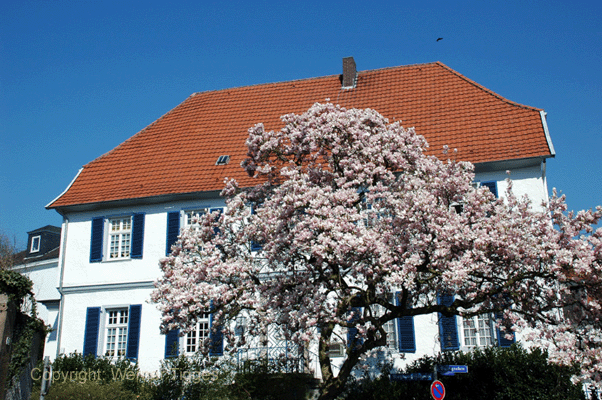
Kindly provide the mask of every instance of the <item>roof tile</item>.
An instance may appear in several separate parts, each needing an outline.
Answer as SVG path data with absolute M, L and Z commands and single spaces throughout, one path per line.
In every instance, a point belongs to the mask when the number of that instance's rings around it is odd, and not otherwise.
M 260 122 L 270 131 L 283 127 L 280 116 L 291 112 L 302 113 L 314 103 L 329 101 L 348 108 L 373 108 L 392 121 L 402 120 L 405 127 L 414 126 L 417 133 L 425 136 L 430 145 L 429 153 L 441 157 L 444 144 L 457 149 L 457 159 L 475 163 L 522 158 L 551 156 L 541 119 L 539 109 L 512 102 L 470 80 L 441 63 L 435 63 L 396 67 L 360 72 L 354 89 L 342 89 L 339 75 L 197 93 L 190 96 L 181 104 L 109 152 L 87 164 L 67 191 L 47 207 L 52 208 L 173 194 L 220 190 L 226 177 L 237 179 L 241 186 L 249 186 L 255 183 L 239 165 L 247 155 L 245 143 L 249 128 Z M 230 155 L 230 163 L 224 166 L 215 166 L 219 155 Z

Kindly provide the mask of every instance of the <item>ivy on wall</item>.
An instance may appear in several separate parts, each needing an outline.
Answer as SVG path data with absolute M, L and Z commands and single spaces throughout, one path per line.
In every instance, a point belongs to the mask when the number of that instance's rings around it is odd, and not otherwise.
M 15 271 L 4 269 L 0 269 L 0 293 L 7 294 L 9 303 L 13 302 L 19 310 L 26 300 L 31 304 L 30 315 L 27 315 L 19 311 L 17 315 L 14 331 L 12 337 L 15 338 L 11 345 L 12 351 L 7 380 L 10 387 L 14 381 L 14 377 L 19 375 L 21 371 L 25 368 L 31 358 L 32 342 L 36 333 L 41 334 L 42 338 L 49 332 L 49 327 L 47 327 L 41 319 L 37 318 L 37 314 L 36 303 L 32 292 L 33 284 L 31 280 L 25 276 Z

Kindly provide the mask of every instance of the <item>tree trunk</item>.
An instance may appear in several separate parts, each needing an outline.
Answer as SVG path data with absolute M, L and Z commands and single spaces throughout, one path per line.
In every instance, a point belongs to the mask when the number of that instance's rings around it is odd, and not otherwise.
M 320 394 L 317 400 L 336 400 L 337 396 L 341 394 L 344 388 L 344 382 L 338 378 L 334 378 L 327 382 L 323 382 L 323 383 L 320 387 Z

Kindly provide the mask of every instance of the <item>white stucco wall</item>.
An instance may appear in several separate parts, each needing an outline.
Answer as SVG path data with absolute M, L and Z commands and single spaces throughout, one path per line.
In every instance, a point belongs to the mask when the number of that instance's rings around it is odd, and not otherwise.
M 68 287 L 85 285 L 126 283 L 146 281 L 153 281 L 158 277 L 160 272 L 158 262 L 160 258 L 165 257 L 166 246 L 167 212 L 185 209 L 195 209 L 217 207 L 224 207 L 224 202 L 222 198 L 208 200 L 183 202 L 165 204 L 111 209 L 95 212 L 88 212 L 71 215 L 66 215 L 68 222 L 68 236 L 66 246 L 64 250 L 65 264 L 63 286 Z M 92 219 L 96 217 L 103 217 L 107 218 L 132 215 L 133 213 L 145 212 L 143 255 L 142 259 L 107 260 L 100 262 L 90 262 L 90 250 Z M 103 243 L 106 255 L 107 237 L 106 228 Z
M 531 199 L 534 210 L 541 210 L 542 201 L 547 202 L 548 198 L 547 182 L 542 166 L 535 166 L 508 170 L 509 175 L 506 170 L 482 173 L 476 174 L 475 181 L 479 182 L 496 181 L 498 189 L 498 195 L 503 198 L 506 196 L 506 192 L 508 185 L 507 178 L 511 178 L 513 185 L 513 190 L 514 194 L 520 197 L 526 195 Z
M 64 295 L 62 315 L 62 330 L 59 347 L 60 353 L 83 352 L 86 307 L 101 307 L 106 308 L 142 304 L 141 331 L 139 353 L 139 361 L 142 371 L 156 371 L 164 355 L 165 337 L 159 333 L 160 314 L 154 305 L 149 303 L 152 283 L 160 274 L 158 260 L 165 256 L 167 223 L 167 213 L 184 209 L 223 207 L 224 203 L 220 197 L 215 199 L 117 208 L 92 212 L 66 214 L 62 232 L 67 232 L 66 241 L 61 254 L 65 259 L 62 286 Z M 90 249 L 92 218 L 125 216 L 140 212 L 145 212 L 143 258 L 90 263 Z M 398 367 L 424 356 L 437 354 L 440 350 L 437 315 L 415 316 L 416 340 L 416 352 L 405 354 L 403 360 L 397 360 L 394 366 Z M 528 195 L 536 207 L 547 198 L 547 190 L 541 166 L 512 170 L 510 176 L 514 182 L 514 192 L 518 195 Z M 496 181 L 499 195 L 503 197 L 507 186 L 505 170 L 478 174 L 475 180 L 481 182 Z M 101 354 L 104 341 L 101 333 L 98 354 Z M 458 326 L 461 340 L 461 322 L 458 318 Z
M 60 295 L 57 289 L 59 277 L 58 274 L 58 259 L 45 260 L 16 266 L 12 269 L 28 277 L 33 282 L 33 293 L 36 300 L 41 301 L 58 300 Z
M 105 309 L 138 304 L 142 305 L 139 353 L 139 364 L 142 371 L 157 371 L 164 356 L 165 337 L 160 334 L 159 328 L 161 315 L 155 306 L 149 302 L 152 289 L 152 282 L 160 276 L 159 259 L 165 256 L 166 248 L 167 213 L 173 211 L 220 207 L 225 205 L 222 198 L 208 200 L 177 202 L 166 204 L 111 209 L 98 212 L 89 212 L 66 215 L 62 231 L 68 233 L 62 255 L 65 259 L 62 286 L 63 293 L 62 330 L 60 337 L 59 353 L 83 352 L 86 313 L 87 307 L 102 307 L 101 321 L 106 318 Z M 90 262 L 91 222 L 94 217 L 113 217 L 130 215 L 145 212 L 143 255 L 141 259 L 130 259 L 95 262 Z M 98 355 L 103 354 L 106 335 L 101 322 Z
M 97 354 L 102 355 L 105 349 L 106 341 L 106 310 L 130 306 L 138 304 L 142 305 L 140 326 L 139 363 L 141 370 L 147 372 L 157 370 L 164 355 L 165 338 L 159 332 L 160 314 L 154 305 L 148 303 L 150 296 L 151 289 L 139 289 L 109 290 L 105 289 L 92 291 L 72 292 L 66 295 L 64 299 L 63 331 L 61 341 L 61 353 L 83 352 L 84 338 L 87 307 L 101 307 L 101 323 L 99 333 Z

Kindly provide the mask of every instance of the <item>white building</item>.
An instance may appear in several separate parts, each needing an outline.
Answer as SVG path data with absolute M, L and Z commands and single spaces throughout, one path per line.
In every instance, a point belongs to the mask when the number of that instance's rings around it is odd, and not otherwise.
M 218 196 L 226 177 L 237 179 L 242 188 L 256 184 L 239 165 L 246 156 L 247 129 L 262 121 L 268 130 L 282 128 L 280 116 L 291 112 L 302 113 L 314 103 L 328 101 L 349 108 L 373 108 L 392 121 L 400 120 L 428 139 L 431 154 L 439 155 L 444 144 L 457 151 L 456 159 L 471 161 L 476 165 L 476 180 L 500 194 L 504 194 L 506 171 L 510 169 L 515 193 L 529 195 L 537 205 L 547 198 L 545 167 L 546 159 L 554 156 L 543 110 L 514 103 L 483 87 L 438 62 L 357 72 L 352 57 L 343 60 L 343 74 L 285 82 L 197 93 L 122 144 L 83 167 L 65 191 L 46 207 L 63 215 L 57 290 L 60 294 L 56 353 L 78 352 L 130 357 L 138 360 L 142 370 L 155 370 L 176 344 L 180 353 L 194 352 L 200 340 L 209 336 L 210 317 L 191 335 L 179 338 L 176 334 L 160 335 L 160 313 L 149 301 L 154 281 L 159 275 L 158 259 L 165 256 L 191 212 L 224 207 L 224 200 Z M 429 315 L 391 324 L 389 342 L 393 351 L 405 353 L 408 360 L 450 349 L 467 348 L 477 345 L 503 343 L 490 321 L 466 321 Z
M 33 283 L 33 293 L 36 300 L 38 317 L 43 320 L 45 324 L 53 329 L 46 337 L 44 356 L 55 357 L 57 349 L 58 316 L 60 301 L 60 295 L 57 289 L 59 281 L 59 247 L 61 235 L 61 228 L 49 225 L 44 227 L 28 232 L 27 249 L 17 254 L 14 270 L 28 277 Z

